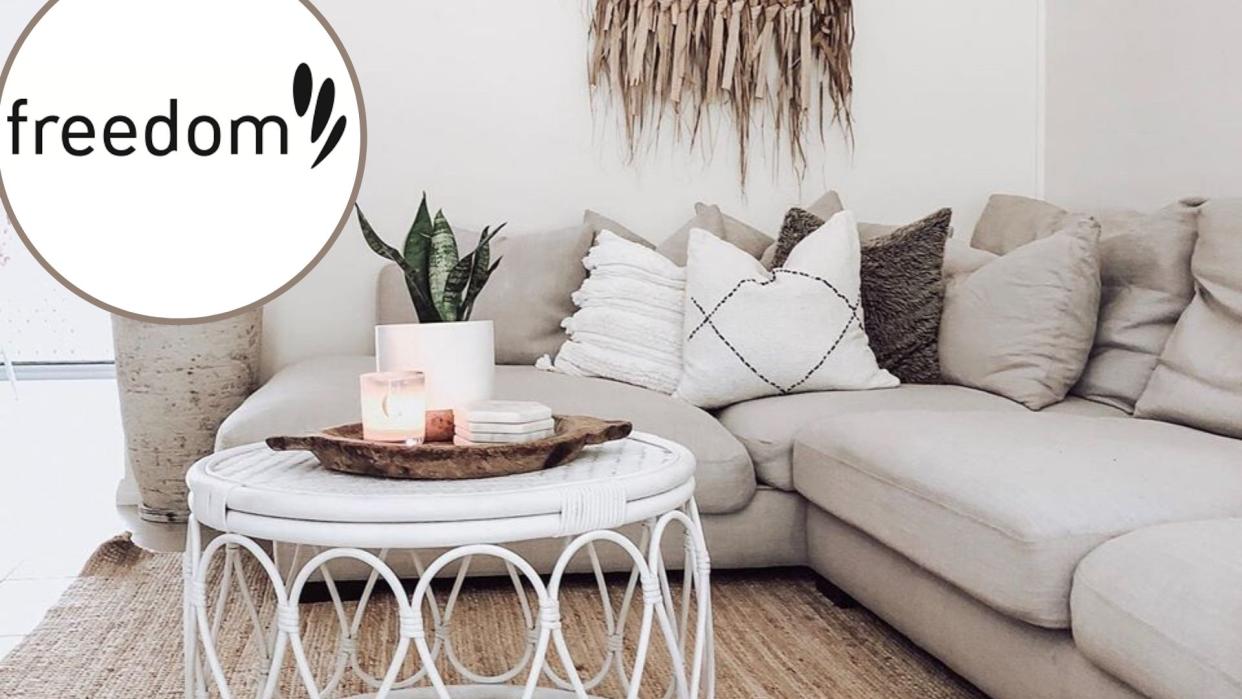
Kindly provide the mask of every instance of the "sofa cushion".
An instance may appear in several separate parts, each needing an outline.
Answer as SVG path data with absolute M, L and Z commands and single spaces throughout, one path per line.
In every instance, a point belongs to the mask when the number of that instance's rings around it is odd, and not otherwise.
M 793 470 L 795 488 L 815 504 L 859 528 L 1005 614 L 1042 626 L 1062 629 L 1068 625 L 1071 578 L 1076 565 L 1090 550 L 1114 536 L 1157 523 L 1242 515 L 1242 442 L 1179 426 L 1151 421 L 1034 413 L 891 411 L 840 417 L 801 431 L 794 443 Z
M 1239 359 L 1239 347 L 1242 343 L 1242 198 L 1210 200 L 1200 208 L 1199 234 L 1192 257 L 1191 265 L 1197 288 L 1194 298 L 1178 320 L 1137 405 L 1136 414 L 1180 423 L 1242 439 L 1242 363 Z
M 1096 337 L 1088 364 L 1072 393 L 1132 412 L 1178 319 L 1192 299 L 1194 288 L 1190 265 L 1191 253 L 1196 239 L 1198 212 L 1194 205 L 1178 202 L 1150 214 L 1123 211 L 1096 214 L 1101 226 L 1100 250 L 1101 302 Z
M 690 236 L 690 231 L 696 228 L 706 231 L 744 251 L 758 259 L 773 242 L 771 238 L 762 232 L 732 217 L 726 217 L 716 205 L 695 203 L 695 217 L 657 247 L 657 251 L 679 266 L 686 266 Z
M 1122 409 L 1106 404 L 1075 396 L 1069 396 L 1064 400 L 1042 410 L 1041 412 L 1055 414 L 1077 415 L 1091 417 L 1106 417 L 1127 418 L 1131 417 L 1129 413 Z
M 827 391 L 766 397 L 735 404 L 717 412 L 718 419 L 746 448 L 754 464 L 756 475 L 760 482 L 785 490 L 793 490 L 792 454 L 795 435 L 805 427 L 853 414 L 897 410 L 965 411 L 984 410 L 1023 412 L 1024 408 L 1015 402 L 986 392 L 960 386 L 908 384 L 889 389 L 865 391 Z
M 1098 327 L 1091 356 L 1077 385 L 1072 389 L 1075 394 L 1132 412 L 1178 319 L 1194 293 L 1189 260 L 1197 232 L 1197 209 L 1204 199 L 1190 196 L 1151 213 L 1123 210 L 1093 212 L 1101 227 L 1100 250 L 1101 298 Z M 992 195 L 975 229 L 973 245 L 1002 254 L 1029 242 L 1050 236 L 1060 227 L 1087 216 L 1068 212 L 1046 202 L 1014 195 Z
M 1035 240 L 1052 235 L 1055 231 L 1086 217 L 1081 214 L 1072 214 L 1048 202 L 1018 195 L 1004 194 L 992 194 L 989 199 L 975 226 L 971 240 L 971 246 L 999 255 L 1003 255 Z
M 1153 698 L 1237 699 L 1242 696 L 1242 587 L 1242 518 L 1152 526 L 1106 542 L 1083 559 L 1075 573 L 1071 601 L 1073 634 L 1078 647 L 1093 662 Z
M 1062 400 L 1079 378 L 1088 359 L 1096 329 L 1100 289 L 1097 257 L 1099 226 L 1089 219 L 1042 240 L 1034 241 L 988 263 L 973 273 L 956 276 L 947 287 L 940 327 L 940 369 L 946 381 L 989 391 L 1017 400 L 1035 411 Z
M 561 414 L 586 414 L 606 418 L 631 420 L 638 429 L 682 443 L 694 453 L 698 463 L 696 496 L 700 510 L 706 513 L 726 513 L 742 509 L 752 498 L 756 488 L 753 467 L 744 447 L 708 413 L 662 394 L 608 380 L 567 376 L 538 370 L 532 367 L 497 366 L 495 393 L 497 398 L 542 401 Z M 216 437 L 217 450 L 262 440 L 276 434 L 295 434 L 360 420 L 358 375 L 375 370 L 375 359 L 369 356 L 330 356 L 307 360 L 282 369 L 225 420 Z

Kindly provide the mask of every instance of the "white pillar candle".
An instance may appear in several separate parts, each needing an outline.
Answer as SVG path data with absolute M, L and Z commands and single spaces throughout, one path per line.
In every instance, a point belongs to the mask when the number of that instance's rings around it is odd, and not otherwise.
M 412 371 L 392 371 L 363 374 L 360 378 L 361 406 L 364 439 L 373 441 L 400 442 L 411 444 L 423 443 L 425 433 L 426 407 L 426 387 L 424 374 Z

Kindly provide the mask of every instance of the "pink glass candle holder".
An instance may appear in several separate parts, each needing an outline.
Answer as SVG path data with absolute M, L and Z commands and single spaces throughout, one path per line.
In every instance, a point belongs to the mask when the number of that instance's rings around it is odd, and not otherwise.
M 422 372 L 406 371 L 365 373 L 360 377 L 361 407 L 364 439 L 373 441 L 396 442 L 418 444 L 424 442 L 426 426 L 426 381 Z

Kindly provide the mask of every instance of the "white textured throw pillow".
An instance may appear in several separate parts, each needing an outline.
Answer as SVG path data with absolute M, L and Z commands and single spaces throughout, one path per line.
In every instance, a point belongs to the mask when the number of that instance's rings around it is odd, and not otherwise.
M 554 362 L 545 357 L 537 363 L 538 367 L 572 375 L 608 378 L 671 394 L 680 380 L 685 271 L 661 254 L 604 230 L 582 263 L 589 269 L 589 276 L 571 298 L 579 310 L 561 323 L 570 338 L 562 346 Z
M 808 391 L 843 389 L 850 390 L 897 387 L 899 379 L 879 368 L 864 331 L 860 293 L 860 243 L 852 212 L 840 212 L 795 247 L 783 267 L 769 272 L 751 256 L 705 232 L 694 231 L 691 235 L 686 273 L 686 303 L 682 378 L 675 395 L 702 408 L 715 408 L 758 397 Z

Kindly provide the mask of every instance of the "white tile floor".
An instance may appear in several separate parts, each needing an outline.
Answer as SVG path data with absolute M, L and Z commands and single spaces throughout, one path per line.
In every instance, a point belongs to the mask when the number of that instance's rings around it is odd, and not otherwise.
M 128 529 L 115 505 L 115 491 L 123 475 L 123 440 L 114 380 L 88 380 L 80 381 L 19 381 L 15 393 L 7 382 L 0 382 L 0 658 L 30 632 L 73 580 L 91 553 L 103 540 Z

